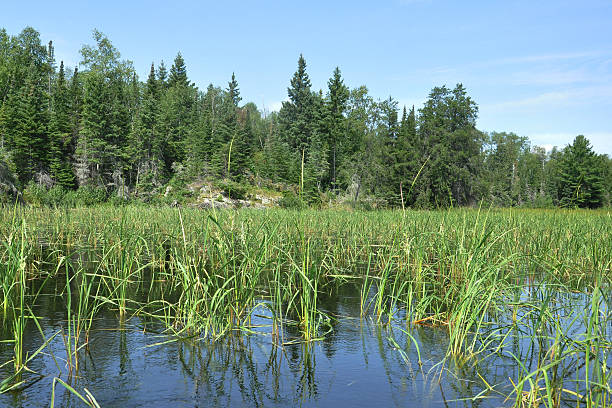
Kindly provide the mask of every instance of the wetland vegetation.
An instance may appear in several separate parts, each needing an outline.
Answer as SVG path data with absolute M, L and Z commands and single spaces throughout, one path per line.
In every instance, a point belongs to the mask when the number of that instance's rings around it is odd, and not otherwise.
M 185 405 L 214 402 L 219 405 L 321 405 L 348 402 L 360 393 L 353 388 L 334 394 L 342 380 L 334 375 L 348 364 L 364 368 L 362 381 L 386 383 L 391 390 L 384 405 L 401 405 L 409 401 L 430 401 L 430 405 L 483 406 L 612 406 L 612 319 L 610 282 L 612 262 L 612 214 L 608 211 L 460 209 L 441 211 L 381 211 L 375 212 L 260 210 L 225 211 L 127 206 L 66 209 L 4 208 L 0 214 L 0 300 L 2 321 L 0 405 L 30 406 L 34 397 L 62 406 L 131 404 L 126 388 L 170 402 L 179 392 Z M 160 378 L 149 379 L 152 388 L 124 382 L 127 368 L 167 354 L 182 362 Z M 111 355 L 117 353 L 116 383 L 96 375 Z M 164 381 L 183 384 L 181 391 L 164 389 Z M 363 395 L 376 395 L 384 386 Z M 107 345 L 117 341 L 118 349 Z

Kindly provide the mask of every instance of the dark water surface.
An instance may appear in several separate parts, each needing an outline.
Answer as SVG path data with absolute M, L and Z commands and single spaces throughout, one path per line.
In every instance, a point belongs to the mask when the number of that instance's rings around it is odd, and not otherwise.
M 371 318 L 359 319 L 360 304 L 358 291 L 348 288 L 323 301 L 320 306 L 332 319 L 332 330 L 320 341 L 279 346 L 271 335 L 270 320 L 265 317 L 264 309 L 256 310 L 252 322 L 257 333 L 242 332 L 227 336 L 215 343 L 196 339 L 176 341 L 156 332 L 160 329 L 137 318 L 120 324 L 116 313 L 108 311 L 99 314 L 94 323 L 88 350 L 80 351 L 78 375 L 70 379 L 65 361 L 66 351 L 61 334 L 27 366 L 38 374 L 25 374 L 26 388 L 0 395 L 0 407 L 34 407 L 49 406 L 53 377 L 60 377 L 81 393 L 86 387 L 103 407 L 334 407 L 449 407 L 466 406 L 492 407 L 513 405 L 504 398 L 511 390 L 510 378 L 517 378 L 517 363 L 502 353 L 479 362 L 472 360 L 461 363 L 447 360 L 442 364 L 448 345 L 448 335 L 445 328 L 421 327 L 410 330 L 413 340 L 406 333 L 401 318 L 388 325 L 376 324 Z M 50 295 L 39 297 L 36 313 L 46 338 L 66 327 L 66 314 L 59 301 Z M 61 386 L 56 385 L 55 407 L 83 406 L 81 402 Z M 34 324 L 28 324 L 24 348 L 31 353 L 42 344 L 42 336 Z M 0 362 L 12 359 L 12 344 L 0 344 Z M 289 342 L 300 335 L 289 327 L 284 330 L 284 341 Z M 11 375 L 10 365 L 0 368 L 1 379 Z M 486 391 L 482 379 L 495 386 L 498 392 Z M 579 310 L 585 299 L 579 298 L 570 310 Z M 521 353 L 521 340 L 516 340 L 514 353 Z M 418 342 L 422 363 L 421 367 L 414 341 Z

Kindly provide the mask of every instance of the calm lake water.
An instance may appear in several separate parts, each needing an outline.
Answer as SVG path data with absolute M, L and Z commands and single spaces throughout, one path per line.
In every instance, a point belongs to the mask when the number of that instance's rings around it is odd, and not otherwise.
M 512 390 L 509 378 L 517 378 L 517 364 L 504 350 L 478 363 L 474 360 L 462 362 L 443 360 L 448 346 L 448 333 L 443 327 L 419 327 L 409 331 L 414 340 L 406 334 L 401 318 L 388 325 L 376 324 L 371 318 L 359 319 L 359 293 L 354 287 L 348 286 L 322 301 L 320 306 L 332 319 L 332 330 L 320 341 L 277 346 L 263 308 L 254 313 L 253 324 L 257 333 L 238 333 L 227 336 L 215 343 L 195 339 L 176 341 L 159 333 L 160 328 L 134 317 L 121 325 L 116 313 L 106 311 L 97 316 L 91 334 L 89 348 L 80 353 L 80 369 L 76 378 L 69 379 L 65 362 L 66 350 L 61 335 L 56 336 L 43 354 L 36 357 L 28 366 L 34 373 L 25 374 L 26 387 L 0 395 L 0 407 L 34 407 L 49 406 L 53 377 L 60 377 L 81 392 L 86 387 L 103 407 L 341 407 L 345 406 L 358 407 L 492 407 L 513 405 L 503 397 Z M 50 295 L 40 296 L 35 312 L 46 338 L 66 327 L 64 302 Z M 58 384 L 54 403 L 60 407 L 82 406 L 79 400 Z M 42 336 L 34 324 L 29 324 L 25 339 L 25 349 L 32 353 L 42 344 Z M 567 316 L 583 310 L 589 304 L 586 296 L 567 297 Z M 527 360 L 533 359 L 532 351 L 521 338 L 510 341 L 512 352 Z M 12 344 L 0 344 L 0 362 L 11 360 Z M 286 326 L 282 340 L 289 342 L 300 337 L 296 331 Z M 0 368 L 0 378 L 7 378 L 13 368 L 9 366 Z M 486 391 L 481 378 L 496 386 L 497 392 Z M 415 340 L 418 344 L 422 362 L 420 367 Z

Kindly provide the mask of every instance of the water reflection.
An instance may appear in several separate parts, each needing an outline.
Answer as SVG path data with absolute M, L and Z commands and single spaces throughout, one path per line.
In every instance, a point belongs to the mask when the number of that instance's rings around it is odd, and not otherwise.
M 527 307 L 515 312 L 522 324 L 513 324 L 513 311 L 498 312 L 495 317 L 499 324 L 491 332 L 501 336 L 508 334 L 506 342 L 493 354 L 465 360 L 445 359 L 449 336 L 444 328 L 416 327 L 410 333 L 418 342 L 423 361 L 422 367 L 413 341 L 400 323 L 384 325 L 376 324 L 370 318 L 358 319 L 360 308 L 358 293 L 348 287 L 322 300 L 321 309 L 333 318 L 333 330 L 320 342 L 281 345 L 266 329 L 259 334 L 234 333 L 213 344 L 197 339 L 176 341 L 158 334 L 154 324 L 137 318 L 118 323 L 117 315 L 109 312 L 100 313 L 94 323 L 89 346 L 80 352 L 80 370 L 70 383 L 78 390 L 89 389 L 102 406 L 165 406 L 182 407 L 205 406 L 234 407 L 242 406 L 263 407 L 316 406 L 320 407 L 369 406 L 491 407 L 512 404 L 504 399 L 512 390 L 508 378 L 517 378 L 519 369 L 513 355 L 524 361 L 529 369 L 535 368 L 544 351 L 550 347 L 555 328 L 540 322 L 537 313 Z M 16 392 L 0 395 L 0 407 L 35 407 L 45 405 L 50 398 L 52 377 L 59 376 L 67 381 L 65 344 L 60 336 L 56 336 L 43 355 L 32 361 L 29 368 L 38 374 L 27 374 L 28 387 Z M 34 350 L 65 325 L 65 312 L 60 298 L 40 296 L 36 312 L 40 319 L 42 334 L 32 324 L 24 340 L 27 350 Z M 550 305 L 551 313 L 573 318 L 589 307 L 587 297 L 571 294 L 557 295 Z M 56 407 L 80 406 L 77 399 L 60 387 L 56 391 Z M 521 294 L 522 301 L 543 304 L 548 293 L 541 291 Z M 270 328 L 270 322 L 264 310 L 254 314 L 252 325 Z M 575 377 L 585 372 L 569 360 L 562 372 Z M 296 327 L 285 326 L 283 336 L 286 341 L 300 337 Z M 573 327 L 566 327 L 567 337 L 585 329 L 579 318 Z M 0 361 L 10 361 L 10 347 L 3 343 L 0 347 Z M 531 329 L 547 334 L 535 342 L 526 341 Z M 10 374 L 11 366 L 0 367 L 2 379 Z M 495 393 L 488 390 L 482 379 L 497 387 Z M 608 325 L 607 335 L 612 334 L 612 326 Z

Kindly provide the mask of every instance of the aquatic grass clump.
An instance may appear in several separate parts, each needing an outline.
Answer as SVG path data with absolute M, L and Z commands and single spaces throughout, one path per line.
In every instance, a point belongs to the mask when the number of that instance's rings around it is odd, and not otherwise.
M 173 340 L 187 339 L 214 343 L 245 334 L 265 334 L 278 346 L 322 340 L 333 328 L 338 312 L 324 309 L 322 300 L 349 284 L 359 288 L 357 317 L 382 326 L 405 325 L 407 334 L 426 325 L 448 337 L 447 358 L 458 367 L 474 367 L 497 355 L 524 363 L 512 379 L 516 387 L 509 391 L 487 383 L 486 392 L 511 392 L 514 403 L 561 403 L 569 398 L 609 405 L 609 313 L 612 248 L 612 225 L 606 212 L 506 210 L 395 211 L 367 212 L 259 210 L 215 211 L 211 210 L 128 207 L 116 208 L 10 210 L 0 213 L 0 236 L 5 237 L 0 248 L 3 326 L 10 328 L 10 345 L 24 344 L 19 335 L 27 323 L 35 321 L 32 311 L 41 283 L 62 300 L 66 318 L 61 331 L 66 351 L 68 383 L 79 373 L 80 359 L 91 343 L 93 322 L 102 310 L 111 311 L 122 324 L 134 317 L 144 324 L 143 331 L 153 327 Z M 561 293 L 577 292 L 595 304 L 585 308 L 590 314 L 578 318 L 562 305 Z M 15 363 L 23 368 L 31 354 L 15 348 Z M 263 312 L 269 324 L 254 326 L 252 317 Z M 588 372 L 586 383 L 580 376 Z M 512 350 L 513 341 L 521 346 Z M 567 375 L 577 380 L 568 383 Z
M 561 288 L 552 293 L 545 293 L 541 303 L 523 304 L 532 308 L 517 321 L 517 325 L 527 325 L 521 331 L 528 333 L 527 346 L 520 350 L 507 352 L 514 360 L 519 368 L 518 377 L 511 379 L 513 391 L 507 398 L 514 398 L 514 406 L 537 406 L 556 407 L 572 403 L 581 403 L 595 407 L 609 407 L 612 403 L 612 376 L 611 372 L 612 360 L 611 352 L 612 346 L 610 299 L 606 299 L 598 286 L 593 289 L 591 301 L 581 310 L 568 311 L 559 304 L 564 302 L 557 298 L 557 293 L 563 293 Z M 528 353 L 535 353 L 538 358 L 529 360 L 524 357 Z

